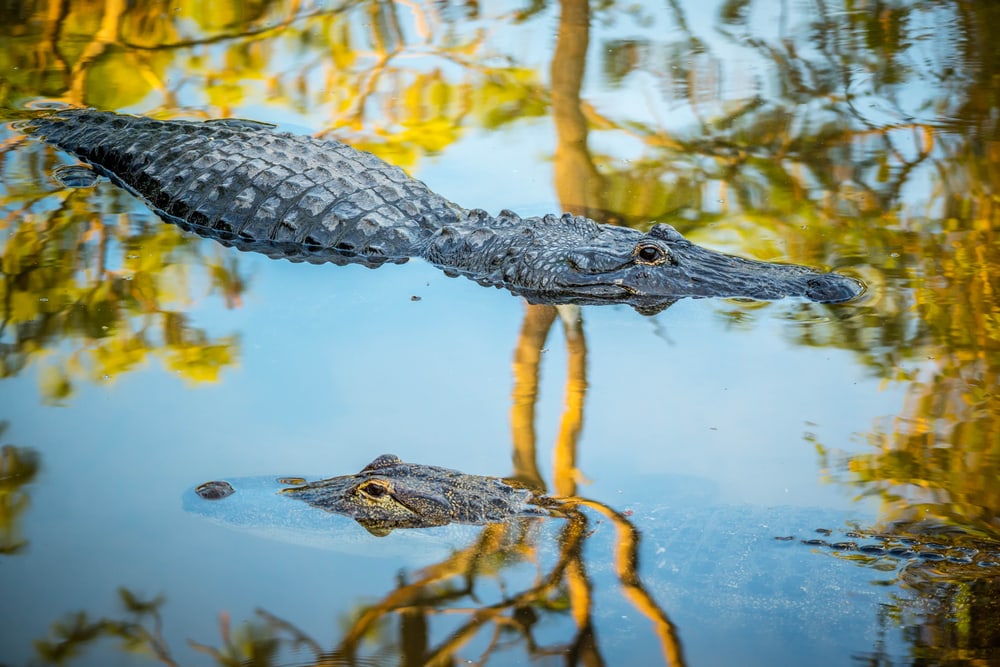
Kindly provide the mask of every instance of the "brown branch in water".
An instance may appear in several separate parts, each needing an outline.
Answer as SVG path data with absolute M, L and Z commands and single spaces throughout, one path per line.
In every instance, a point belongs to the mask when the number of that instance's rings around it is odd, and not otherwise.
M 583 330 L 582 316 L 579 306 L 563 305 L 558 307 L 563 323 L 568 354 L 566 383 L 564 393 L 564 408 L 561 416 L 558 435 L 554 447 L 553 479 L 557 496 L 575 496 L 577 492 L 577 485 L 582 475 L 576 465 L 577 444 L 583 427 L 585 398 L 588 386 L 586 374 L 587 354 L 586 340 Z
M 499 617 L 505 610 L 518 608 L 543 599 L 548 594 L 558 588 L 568 570 L 582 559 L 582 546 L 588 534 L 586 517 L 579 513 L 574 513 L 569 519 L 560 540 L 560 557 L 555 566 L 535 585 L 513 596 L 507 597 L 493 604 L 480 607 L 474 612 L 471 620 L 451 634 L 449 638 L 428 657 L 427 665 L 447 665 L 455 651 L 471 639 L 484 624 Z M 583 629 L 591 625 L 588 605 L 586 618 L 577 626 Z
M 590 508 L 609 518 L 616 527 L 617 537 L 617 548 L 615 556 L 616 570 L 625 595 L 640 612 L 652 621 L 659 637 L 667 664 L 676 667 L 682 667 L 686 665 L 677 628 L 643 585 L 638 574 L 640 533 L 624 515 L 599 502 L 581 498 L 565 499 L 566 504 L 571 507 L 581 506 Z
M 149 45 L 123 40 L 117 42 L 120 46 L 130 49 L 149 52 L 166 51 L 201 46 L 211 45 L 232 40 L 251 40 L 247 38 L 256 38 L 265 37 L 273 33 L 279 33 L 294 23 L 300 21 L 306 21 L 319 17 L 336 15 L 347 10 L 352 3 L 348 3 L 339 7 L 327 10 L 322 10 L 301 15 L 295 15 L 300 7 L 300 0 L 291 0 L 291 6 L 285 18 L 272 25 L 266 25 L 259 28 L 245 29 L 238 33 L 225 33 L 201 39 L 180 40 L 173 42 Z
M 84 90 L 90 65 L 100 57 L 110 45 L 118 42 L 120 36 L 119 31 L 120 20 L 126 8 L 124 0 L 106 0 L 99 30 L 88 43 L 70 70 L 70 81 L 66 97 L 69 102 L 78 105 L 82 105 L 84 100 Z
M 324 653 L 321 646 L 312 638 L 290 622 L 285 620 L 266 610 L 259 608 L 254 611 L 255 613 L 266 620 L 270 625 L 286 632 L 292 636 L 292 640 L 297 648 L 304 645 L 318 658 Z
M 540 367 L 544 345 L 557 313 L 555 306 L 526 304 L 524 318 L 516 345 L 512 364 L 514 381 L 511 398 L 510 416 L 512 443 L 513 478 L 527 485 L 544 491 L 546 486 L 537 463 L 537 436 L 535 428 L 536 406 L 539 389 Z

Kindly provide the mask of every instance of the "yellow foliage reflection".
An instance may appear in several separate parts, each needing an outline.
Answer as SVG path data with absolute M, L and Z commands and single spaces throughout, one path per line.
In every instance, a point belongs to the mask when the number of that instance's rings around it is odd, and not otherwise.
M 159 103 L 173 109 L 194 90 L 211 117 L 228 116 L 235 105 L 266 97 L 269 104 L 294 110 L 326 108 L 332 112 L 329 125 L 354 143 L 405 166 L 456 141 L 469 121 L 491 127 L 545 112 L 544 97 L 535 71 L 494 57 L 477 31 L 454 40 L 431 10 L 379 2 L 351 2 L 335 7 L 296 2 L 203 5 L 196 4 L 107 2 L 40 3 L 24 9 L 21 21 L 6 26 L 17 38 L 0 45 L 0 57 L 18 63 L 16 77 L 0 93 L 5 104 L 42 95 L 75 104 L 115 109 Z M 4 172 L 14 175 L 0 192 L 1 230 L 9 229 L 2 251 L 0 341 L 0 377 L 16 375 L 34 359 L 49 356 L 39 377 L 45 400 L 56 403 L 69 400 L 79 379 L 104 382 L 143 366 L 151 354 L 191 382 L 217 381 L 221 369 L 238 361 L 238 337 L 212 335 L 191 326 L 186 311 L 196 297 L 192 288 L 201 278 L 197 265 L 210 276 L 210 292 L 221 294 L 229 308 L 240 305 L 246 285 L 236 258 L 220 249 L 211 257 L 199 257 L 199 245 L 141 213 L 119 214 L 132 198 L 103 184 L 95 191 L 50 192 L 51 172 L 56 165 L 50 152 L 16 137 L 3 146 Z M 74 340 L 77 349 L 49 355 L 60 340 Z M 297 65 L 289 75 L 272 70 L 276 60 Z M 18 61 L 27 53 L 39 53 L 38 62 Z M 404 26 L 400 12 L 413 12 Z
M 10 184 L 3 209 L 7 222 L 0 225 L 10 230 L 0 251 L 0 338 L 0 377 L 16 375 L 36 358 L 43 366 L 40 378 L 43 395 L 49 402 L 67 401 L 79 379 L 105 383 L 145 364 L 150 356 L 160 356 L 171 370 L 192 381 L 216 380 L 220 368 L 236 363 L 238 342 L 235 336 L 213 337 L 189 324 L 185 310 L 191 306 L 191 259 L 197 254 L 196 245 L 171 228 L 146 217 L 144 221 L 118 216 L 119 225 L 94 222 L 87 195 L 91 193 L 46 193 L 50 163 L 28 163 L 22 154 L 7 152 L 3 157 L 9 171 L 24 170 L 33 175 Z M 223 258 L 221 250 L 213 257 L 199 258 L 213 272 L 212 292 L 243 284 L 237 266 Z M 113 210 L 125 196 L 111 188 L 102 188 L 100 203 Z M 62 342 L 75 341 L 69 349 Z
M 156 2 L 26 1 L 0 28 L 0 102 L 8 109 L 45 97 L 82 105 L 170 116 L 220 117 L 263 106 L 275 119 L 304 122 L 407 168 L 455 143 L 471 126 L 488 129 L 550 116 L 557 135 L 552 174 L 564 209 L 636 226 L 666 219 L 694 239 L 744 254 L 854 271 L 873 285 L 868 301 L 825 312 L 822 324 L 807 306 L 786 311 L 804 325 L 788 329 L 801 345 L 847 348 L 878 378 L 907 385 L 905 410 L 872 427 L 869 452 L 844 458 L 823 449 L 837 479 L 883 499 L 885 520 L 942 522 L 1000 536 L 1000 206 L 999 51 L 991 46 L 1000 7 L 984 2 L 882 2 L 876 12 L 849 2 L 774 3 L 751 0 L 724 2 L 712 28 L 724 41 L 715 47 L 693 31 L 682 2 L 669 2 L 665 17 L 645 17 L 639 6 L 566 0 L 560 4 L 557 41 L 548 73 L 491 37 L 498 26 L 512 32 L 536 19 L 549 4 L 484 17 L 478 4 L 355 2 Z M 200 288 L 238 307 L 248 289 L 237 259 L 229 250 L 211 253 L 134 207 L 131 198 L 109 187 L 74 192 L 50 191 L 53 153 L 12 140 L 2 145 L 5 179 L 0 198 L 0 377 L 12 377 L 37 362 L 43 395 L 51 402 L 69 401 L 78 382 L 114 379 L 155 359 L 194 382 L 213 381 L 239 358 L 239 339 L 198 329 L 188 314 Z M 507 605 L 464 609 L 468 623 L 444 644 L 414 652 L 445 661 L 480 627 L 528 634 L 533 613 L 569 611 L 576 629 L 570 649 L 596 656 L 585 563 L 572 553 L 584 530 L 573 523 L 565 533 L 559 567 Z M 533 549 L 512 527 L 486 529 L 479 543 L 444 563 L 425 569 L 375 606 L 360 610 L 340 650 L 348 652 L 392 614 L 418 639 L 438 599 L 427 598 L 446 579 L 453 594 L 465 577 L 492 575 Z M 677 125 L 603 109 L 581 92 L 596 21 L 657 20 L 657 37 L 601 42 L 599 62 L 611 89 L 640 73 L 656 82 L 662 109 L 682 112 L 689 122 Z M 555 310 L 528 308 L 517 353 L 512 418 L 515 475 L 541 485 L 533 423 L 541 345 L 557 317 Z M 559 495 L 577 495 L 576 440 L 583 423 L 586 347 L 579 313 L 563 312 L 571 368 L 552 484 Z M 671 625 L 627 567 L 631 539 L 627 523 L 597 501 L 578 501 L 620 528 L 618 577 L 623 591 L 656 627 L 667 661 L 681 662 Z M 225 647 L 211 653 L 224 665 L 274 650 L 279 638 L 311 645 L 293 626 L 263 613 L 253 641 L 237 642 L 223 622 Z M 989 584 L 976 583 L 987 592 L 952 587 L 932 598 L 941 604 L 924 629 L 929 637 L 949 618 L 991 614 Z M 4 466 L 31 469 L 31 455 L 4 448 Z M 96 637 L 94 625 L 78 617 L 62 634 Z M 790 30 L 777 37 L 759 35 L 760 14 Z M 621 139 L 636 147 L 630 158 L 597 149 Z M 135 624 L 100 626 L 141 644 Z M 754 320 L 754 310 L 724 306 L 736 324 Z M 8 492 L 6 520 L 23 502 Z M 949 57 L 927 57 L 919 49 L 928 43 Z M 125 605 L 138 614 L 153 608 L 132 600 Z
M 867 494 L 878 493 L 884 499 L 886 520 L 940 522 L 965 527 L 995 538 L 1000 536 L 1000 455 L 1000 343 L 996 295 L 1000 285 L 1000 246 L 990 220 L 974 219 L 965 222 L 973 229 L 949 231 L 944 248 L 938 239 L 929 235 L 909 247 L 922 274 L 913 293 L 913 308 L 919 315 L 920 326 L 908 341 L 914 359 L 922 359 L 904 379 L 910 385 L 904 412 L 879 424 L 868 438 L 873 451 L 834 463 L 846 480 Z M 988 212 L 992 207 L 973 200 L 972 205 Z
M 0 449 L 0 556 L 10 556 L 23 551 L 27 545 L 27 541 L 20 537 L 19 518 L 29 505 L 29 496 L 23 488 L 34 480 L 40 468 L 39 456 L 33 449 L 5 444 Z M 7 421 L 0 421 L 0 438 L 2 438 L 9 425 Z

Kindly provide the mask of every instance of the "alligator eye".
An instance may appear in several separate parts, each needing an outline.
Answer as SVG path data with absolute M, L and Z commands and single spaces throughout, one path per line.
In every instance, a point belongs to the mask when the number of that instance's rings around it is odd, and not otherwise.
M 666 250 L 658 245 L 650 244 L 641 244 L 636 247 L 635 256 L 641 263 L 654 265 L 662 263 L 668 258 L 668 254 Z
M 388 493 L 389 489 L 383 484 L 378 482 L 373 481 L 364 484 L 358 488 L 360 491 L 370 497 L 375 499 L 379 499 Z

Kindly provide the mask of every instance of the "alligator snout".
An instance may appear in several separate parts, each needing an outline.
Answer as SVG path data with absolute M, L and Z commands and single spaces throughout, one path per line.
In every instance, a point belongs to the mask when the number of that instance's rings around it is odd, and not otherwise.
M 840 303 L 852 300 L 861 295 L 865 290 L 864 284 L 853 278 L 838 274 L 830 273 L 812 277 L 807 280 L 805 292 L 806 297 L 816 302 L 823 303 Z

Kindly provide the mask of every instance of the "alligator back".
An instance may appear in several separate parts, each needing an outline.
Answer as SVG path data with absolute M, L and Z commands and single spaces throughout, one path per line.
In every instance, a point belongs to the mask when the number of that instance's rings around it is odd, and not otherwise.
M 277 132 L 267 124 L 248 121 L 164 121 L 85 109 L 64 110 L 33 120 L 28 130 L 94 166 L 96 170 L 145 200 L 162 217 L 192 231 L 244 249 L 295 260 L 357 262 L 374 266 L 389 261 L 400 262 L 413 255 L 414 245 L 430 231 L 455 221 L 462 210 L 379 158 L 336 141 Z

